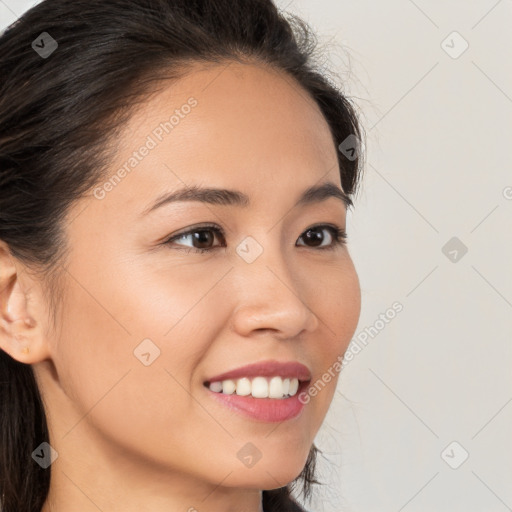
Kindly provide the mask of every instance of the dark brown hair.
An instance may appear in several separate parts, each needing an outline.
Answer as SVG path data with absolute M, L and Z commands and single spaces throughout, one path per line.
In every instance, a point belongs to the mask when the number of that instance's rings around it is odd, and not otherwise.
M 6 243 L 13 256 L 39 273 L 47 288 L 53 317 L 60 293 L 59 278 L 67 247 L 63 231 L 66 214 L 73 202 L 87 194 L 104 176 L 115 146 L 116 135 L 132 114 L 136 105 L 143 105 L 160 80 L 178 80 L 192 63 L 227 63 L 234 60 L 264 63 L 283 73 L 317 103 L 329 125 L 336 147 L 352 135 L 357 143 L 361 138 L 361 130 L 354 107 L 337 86 L 315 67 L 313 57 L 317 43 L 308 25 L 298 17 L 279 11 L 271 0 L 45 0 L 27 12 L 0 36 L 0 239 Z M 31 459 L 31 452 L 44 441 L 50 442 L 44 407 L 31 366 L 16 361 L 0 349 L 0 499 L 3 512 L 40 512 L 47 498 L 50 484 L 50 467 L 44 470 Z M 301 482 L 304 498 L 310 497 L 313 482 L 317 448 L 313 445 L 302 473 L 289 486 L 262 492 L 265 512 L 299 510 L 289 493 Z M 360 179 L 361 167 L 358 149 L 349 155 L 340 150 L 337 154 L 342 187 L 349 196 L 354 194 Z M 58 45 L 51 55 L 39 53 L 32 43 L 44 37 L 47 44 L 51 41 L 41 33 L 47 33 Z

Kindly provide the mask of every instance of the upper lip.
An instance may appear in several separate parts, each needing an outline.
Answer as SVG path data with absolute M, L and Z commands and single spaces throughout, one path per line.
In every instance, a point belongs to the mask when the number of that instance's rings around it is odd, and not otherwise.
M 295 361 L 281 362 L 273 360 L 263 361 L 247 365 L 209 378 L 206 382 L 216 382 L 231 379 L 260 376 L 267 377 L 280 376 L 286 378 L 296 378 L 300 381 L 307 381 L 311 380 L 311 373 L 307 366 Z

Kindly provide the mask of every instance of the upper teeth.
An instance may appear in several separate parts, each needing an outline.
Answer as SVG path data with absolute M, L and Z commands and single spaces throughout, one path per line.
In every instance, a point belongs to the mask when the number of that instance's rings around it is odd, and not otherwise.
M 284 398 L 288 396 L 294 396 L 297 392 L 299 385 L 299 380 L 296 378 L 289 379 L 276 376 L 271 378 L 263 377 L 254 377 L 251 382 L 248 377 L 235 380 L 231 379 L 209 383 L 209 389 L 215 392 L 227 394 L 234 394 L 242 396 L 246 396 L 251 395 L 256 398 Z

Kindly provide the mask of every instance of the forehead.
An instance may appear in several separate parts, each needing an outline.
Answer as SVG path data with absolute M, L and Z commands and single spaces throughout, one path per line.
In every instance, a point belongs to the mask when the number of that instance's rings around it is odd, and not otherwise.
M 328 125 L 315 102 L 303 88 L 290 76 L 264 65 L 231 62 L 214 65 L 193 65 L 180 80 L 159 83 L 159 90 L 140 106 L 128 123 L 118 141 L 118 150 L 110 170 L 110 178 L 121 168 L 122 180 L 114 187 L 123 190 L 123 194 L 112 194 L 134 203 L 146 202 L 164 190 L 186 185 L 202 185 L 244 189 L 256 199 L 259 193 L 268 197 L 269 188 L 290 191 L 295 187 L 301 191 L 324 177 L 340 184 L 336 150 Z

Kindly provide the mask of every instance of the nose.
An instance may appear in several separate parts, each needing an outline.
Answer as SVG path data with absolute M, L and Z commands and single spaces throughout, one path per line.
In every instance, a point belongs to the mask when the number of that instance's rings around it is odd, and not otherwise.
M 291 263 L 279 248 L 271 249 L 267 247 L 255 260 L 249 263 L 242 258 L 236 257 L 235 267 L 231 272 L 231 279 L 236 280 L 231 290 L 237 295 L 232 299 L 237 303 L 232 318 L 232 326 L 237 333 L 242 336 L 249 336 L 254 332 L 270 331 L 273 337 L 280 339 L 286 339 L 295 338 L 305 331 L 313 332 L 318 328 L 319 319 L 315 311 L 314 297 L 318 295 L 318 289 L 313 296 L 314 285 L 310 282 L 315 279 L 302 269 L 294 268 Z

